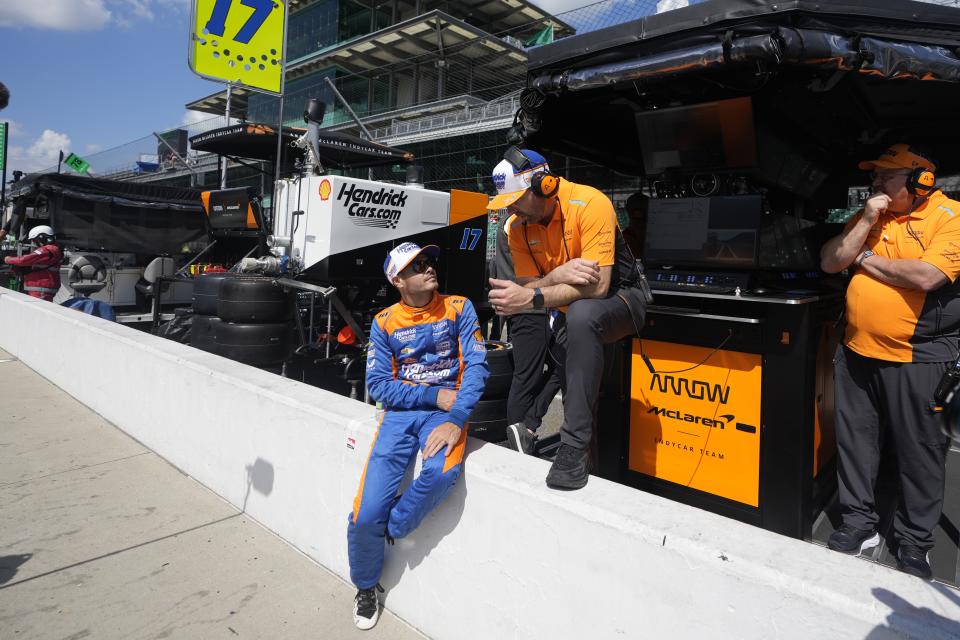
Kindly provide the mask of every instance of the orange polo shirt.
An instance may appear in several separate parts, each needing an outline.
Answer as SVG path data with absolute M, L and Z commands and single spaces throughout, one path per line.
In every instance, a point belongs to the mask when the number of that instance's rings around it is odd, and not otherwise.
M 937 267 L 950 281 L 938 290 L 927 292 L 890 285 L 870 275 L 862 268 L 857 269 L 847 288 L 846 297 L 847 322 L 845 344 L 860 355 L 890 362 L 945 362 L 956 358 L 956 340 L 943 339 L 943 335 L 955 335 L 960 327 L 960 299 L 953 284 L 960 273 L 960 204 L 937 191 L 917 210 L 902 216 L 882 215 L 869 233 L 865 245 L 877 255 L 891 259 L 918 259 Z M 847 229 L 855 225 L 862 215 L 862 211 L 848 222 Z
M 597 261 L 601 267 L 615 265 L 617 219 L 613 205 L 607 196 L 595 188 L 561 179 L 557 197 L 559 206 L 546 226 L 538 224 L 524 225 L 516 215 L 507 220 L 510 250 L 517 278 L 541 277 L 573 258 L 582 258 Z

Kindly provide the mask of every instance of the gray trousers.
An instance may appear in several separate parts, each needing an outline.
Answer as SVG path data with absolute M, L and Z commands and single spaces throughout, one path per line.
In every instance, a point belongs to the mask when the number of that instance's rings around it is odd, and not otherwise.
M 560 430 L 561 442 L 579 449 L 584 449 L 590 446 L 593 430 L 594 413 L 604 369 L 604 345 L 613 343 L 634 334 L 636 330 L 628 308 L 624 301 L 614 294 L 602 299 L 586 299 L 575 301 L 569 306 L 566 314 L 561 314 L 554 324 L 555 340 L 551 348 L 551 355 L 562 366 L 564 420 Z M 637 319 L 638 326 L 642 328 L 643 317 Z
M 949 363 L 895 363 L 864 357 L 841 345 L 835 357 L 835 394 L 839 492 L 844 524 L 863 530 L 875 528 L 880 520 L 875 508 L 874 490 L 884 441 L 888 437 L 896 458 L 900 499 L 894 519 L 894 535 L 897 543 L 913 545 L 925 550 L 933 546 L 933 531 L 941 515 L 944 493 L 947 439 L 939 427 L 939 417 L 931 408 L 934 390 Z

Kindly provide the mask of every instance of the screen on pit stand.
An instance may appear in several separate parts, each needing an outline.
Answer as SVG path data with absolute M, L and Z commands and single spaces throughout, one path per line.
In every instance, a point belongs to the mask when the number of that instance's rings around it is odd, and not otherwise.
M 644 247 L 644 262 L 653 265 L 667 265 L 687 267 L 752 268 L 757 264 L 758 237 L 762 210 L 761 197 L 756 195 L 701 198 L 668 198 L 651 200 L 649 204 Z
M 758 161 L 751 98 L 743 97 L 715 102 L 638 112 L 636 118 L 644 165 L 647 175 L 656 174 L 669 169 L 678 168 L 688 171 L 705 171 L 753 167 Z

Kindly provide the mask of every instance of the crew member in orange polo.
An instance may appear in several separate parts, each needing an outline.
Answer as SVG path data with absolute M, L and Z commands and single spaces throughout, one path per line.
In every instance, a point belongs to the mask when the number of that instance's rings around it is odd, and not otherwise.
M 832 274 L 849 267 L 854 273 L 846 292 L 846 333 L 836 358 L 836 429 L 838 445 L 839 499 L 843 509 L 843 524 L 827 542 L 832 550 L 855 554 L 879 543 L 874 489 L 882 444 L 889 437 L 897 459 L 901 499 L 894 520 L 898 565 L 902 571 L 924 578 L 932 577 L 928 554 L 934 543 L 932 532 L 941 515 L 944 491 L 947 439 L 940 429 L 933 404 L 933 394 L 944 371 L 957 358 L 960 327 L 960 204 L 936 189 L 936 165 L 927 155 L 906 144 L 894 144 L 876 159 L 859 163 L 860 169 L 872 171 L 873 194 L 840 234 L 825 244 L 820 255 L 822 270 Z
M 638 287 L 640 280 L 638 267 L 620 232 L 611 200 L 595 188 L 570 182 L 552 173 L 544 157 L 535 151 L 510 147 L 492 175 L 498 194 L 489 204 L 488 209 L 507 209 L 511 216 L 508 220 L 510 252 L 514 262 L 516 282 L 491 278 L 490 302 L 497 313 L 508 316 L 530 309 L 551 308 L 554 312 L 552 356 L 562 368 L 564 419 L 561 429 L 561 445 L 545 481 L 549 487 L 560 489 L 579 489 L 587 483 L 591 464 L 589 451 L 593 434 L 593 416 L 599 392 L 604 362 L 603 346 L 635 333 L 643 326 L 646 303 Z

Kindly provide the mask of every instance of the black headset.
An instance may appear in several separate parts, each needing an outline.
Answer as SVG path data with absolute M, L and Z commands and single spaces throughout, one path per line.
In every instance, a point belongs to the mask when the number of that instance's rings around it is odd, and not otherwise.
M 560 177 L 547 169 L 543 169 L 533 173 L 531 177 L 531 184 L 530 188 L 534 195 L 543 198 L 547 198 L 555 196 L 559 190 L 560 182 Z M 533 166 L 529 158 L 516 146 L 511 146 L 505 152 L 503 158 L 509 162 L 517 171 L 524 171 L 532 169 Z

